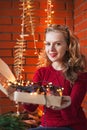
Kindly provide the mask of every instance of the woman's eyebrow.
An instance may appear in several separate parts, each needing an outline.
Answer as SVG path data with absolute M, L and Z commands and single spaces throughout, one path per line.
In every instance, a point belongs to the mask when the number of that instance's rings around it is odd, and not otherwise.
M 63 41 L 57 40 L 59 41 L 55 41 L 52 43 L 61 42 L 65 42 Z M 44 41 L 44 43 L 50 43 L 50 41 Z

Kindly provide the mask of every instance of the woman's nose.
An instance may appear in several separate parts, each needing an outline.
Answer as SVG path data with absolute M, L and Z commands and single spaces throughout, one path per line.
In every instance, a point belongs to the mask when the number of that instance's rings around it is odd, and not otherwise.
M 54 51 L 55 50 L 55 46 L 53 45 L 51 45 L 50 48 L 51 51 Z

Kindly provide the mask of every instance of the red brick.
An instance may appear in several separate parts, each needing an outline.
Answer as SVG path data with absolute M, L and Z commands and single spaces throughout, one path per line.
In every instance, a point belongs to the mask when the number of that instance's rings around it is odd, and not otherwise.
M 20 15 L 19 17 L 13 17 L 13 24 L 20 24 L 20 27 L 22 22 Z M 34 22 L 32 23 L 39 24 L 39 18 L 38 17 L 34 17 Z
M 0 56 L 5 56 L 3 57 L 8 56 L 12 56 L 12 50 L 0 50 Z
M 16 112 L 17 110 L 16 105 L 12 105 L 8 106 L 6 105 L 0 108 L 0 110 L 1 113 L 0 114 L 2 114 L 10 112 Z M 24 108 L 23 110 L 23 107 L 19 105 L 20 106 L 19 109 L 20 112 L 23 112 Z
M 12 65 L 10 64 L 14 64 L 14 58 L 11 57 L 7 58 L 9 57 L 5 57 L 3 58 L 4 62 L 7 62 L 5 63 Z
M 33 77 L 34 73 L 30 73 L 29 75 L 28 73 L 26 79 L 32 81 L 33 79 Z
M 59 11 L 61 9 L 65 9 L 65 3 L 61 1 L 54 0 L 52 3 L 53 7 L 53 8 L 51 9 L 55 11 L 56 7 Z M 47 9 L 47 0 L 40 2 L 40 9 Z
M 28 35 L 30 36 L 25 37 L 26 40 L 34 42 L 33 41 L 35 36 L 35 40 L 38 40 L 39 38 L 38 32 L 37 34 L 36 32 L 34 36 L 32 35 Z
M 37 58 L 27 58 L 26 60 L 26 64 L 33 65 L 37 64 L 38 60 Z
M 53 18 L 52 23 L 55 24 L 65 24 L 65 18 Z
M 13 26 L 11 25 L 7 26 L 9 25 L 2 25 L 4 26 L 0 25 L 0 32 L 21 32 L 21 27 L 17 25 Z
M 40 39 L 42 42 L 43 43 L 45 39 L 44 35 L 45 37 L 45 34 L 43 33 L 40 34 Z
M 55 24 L 64 24 L 65 23 L 65 19 L 63 18 L 56 18 L 53 16 L 51 20 L 53 21 L 50 23 Z M 44 18 L 40 18 L 40 24 L 42 24 L 42 25 L 47 23 L 45 22 L 47 18 L 46 17 Z
M 84 13 L 87 9 L 87 1 L 85 2 L 84 2 L 79 6 L 77 6 L 74 12 L 76 16 L 83 14 L 84 14 Z M 78 8 L 77 9 L 77 7 L 78 7 Z
M 84 36 L 82 40 L 87 40 L 87 30 L 85 28 L 81 30 L 84 32 Z M 86 45 L 87 45 L 87 44 L 86 43 Z
M 21 17 L 13 17 L 12 20 L 13 20 L 13 24 L 19 24 L 21 27 L 22 20 L 21 22 Z
M 26 56 L 35 56 L 35 50 L 33 49 L 34 50 L 29 49 L 31 50 L 26 50 Z
M 32 43 L 34 39 L 33 35 L 28 35 L 29 33 L 30 32 L 26 33 L 28 36 L 26 36 L 23 38 L 27 41 L 32 41 Z M 20 34 L 16 33 L 14 33 L 12 38 L 14 38 L 11 40 L 16 40 L 17 42 L 17 39 L 21 39 L 20 36 Z M 38 40 L 39 38 L 39 36 L 36 32 L 35 34 L 35 39 Z
M 5 99 L 7 97 L 0 89 L 0 98 L 4 97 Z
M 22 7 L 20 5 L 22 2 L 19 1 L 21 0 L 13 0 L 12 3 L 12 8 L 17 8 L 20 7 L 18 8 Z
M 8 105 L 6 105 L 0 108 L 0 110 L 1 113 L 0 114 L 9 113 L 7 112 L 12 112 L 16 113 L 17 110 L 16 105 L 6 106 Z M 23 112 L 23 110 L 24 110 L 22 105 L 19 104 L 19 112 Z
M 75 9 L 74 11 L 74 15 L 75 17 L 79 15 L 80 14 L 80 10 L 79 9 Z
M 43 48 L 43 42 L 36 42 L 36 47 L 39 48 Z M 27 44 L 27 48 L 34 48 L 34 43 L 32 42 L 28 42 Z
M 71 3 L 67 2 L 66 3 L 66 9 L 69 10 L 73 10 L 73 0 Z
M 79 24 L 79 30 L 84 30 L 87 26 L 87 20 L 85 20 Z
M 8 105 L 5 106 L 0 108 L 1 112 L 1 114 L 7 113 L 10 112 L 16 112 L 16 108 L 14 104 L 14 106 L 6 106 Z
M 54 19 L 56 17 L 62 18 L 66 17 L 69 18 L 73 18 L 73 14 L 72 11 L 68 11 L 65 10 L 61 11 L 56 11 L 54 15 Z
M 83 39 L 84 37 L 84 31 L 80 31 L 79 33 L 78 31 L 78 35 L 79 39 Z
M 82 21 L 84 17 L 83 13 L 81 13 L 81 14 L 75 17 L 74 22 L 76 24 L 77 24 L 81 21 Z
M 0 106 L 2 106 L 2 107 L 6 105 L 8 106 L 16 104 L 12 101 L 8 99 L 10 98 L 0 98 Z M 4 105 L 3 103 L 4 101 Z
M 52 2 L 53 6 L 54 13 L 56 12 L 56 8 L 58 10 L 64 10 L 65 8 L 65 2 L 57 0 L 55 0 Z
M 12 68 L 13 70 L 13 65 L 12 67 L 10 58 L 2 58 L 3 61 L 7 64 L 9 68 L 12 72 L 13 74 Z
M 83 3 L 79 6 L 80 13 L 81 12 L 85 10 L 87 10 L 87 1 L 83 1 L 85 2 Z
M 15 45 L 15 42 L 10 41 L 12 42 L 6 41 L 2 41 L 4 42 L 0 41 L 0 48 L 5 49 L 5 48 L 9 49 L 13 49 Z M 4 38 L 3 36 L 3 40 L 6 40 Z M 10 40 L 11 40 L 11 39 L 10 38 Z
M 24 66 L 24 72 L 27 73 L 31 73 L 32 71 L 32 73 L 36 71 L 36 66 Z
M 1 17 L 0 18 L 0 24 L 3 24 L 1 25 L 6 24 L 11 24 L 11 18 L 9 17 L 3 17 L 5 18 Z
M 0 9 L 9 8 L 7 9 L 11 8 L 11 0 L 7 1 L 8 0 L 0 0 Z
M 0 10 L 0 16 L 20 16 L 21 14 L 21 10 L 17 9 L 13 9 L 9 8 L 11 9 L 4 9 Z
M 0 33 L 0 40 L 3 41 L 11 40 L 11 33 Z M 5 47 L 6 47 L 6 46 L 5 45 Z
M 83 0 L 75 0 L 74 3 L 74 7 L 77 8 L 83 3 Z
M 18 8 L 20 8 L 22 3 L 23 2 L 21 2 L 17 0 L 15 1 L 13 1 L 13 6 L 11 7 L 16 8 L 20 7 Z M 40 3 L 38 0 L 36 1 L 32 2 L 34 1 L 31 2 L 31 6 L 35 8 L 36 9 L 40 8 L 39 7 L 39 3 Z M 19 6 L 18 7 L 18 5 L 19 5 Z
M 84 19 L 87 19 L 87 10 L 85 10 L 84 13 Z
M 74 22 L 72 18 L 66 18 L 66 25 L 70 27 L 69 28 L 73 31 L 73 24 Z
M 20 38 L 20 33 L 13 33 L 12 36 L 12 40 L 16 41 L 14 42 L 16 43 L 18 38 L 19 40 Z
M 38 10 L 36 10 L 35 15 L 35 16 L 42 17 L 46 17 L 46 12 L 42 9 Z
M 41 25 L 37 26 L 36 31 L 37 32 L 42 33 L 46 30 L 44 29 L 48 26 L 45 24 L 44 23 L 41 27 Z
M 82 30 L 86 30 L 85 29 L 87 26 L 87 21 L 85 20 L 81 22 L 79 22 L 79 24 L 75 26 L 75 32 L 78 32 Z
M 81 50 L 82 54 L 84 54 L 87 60 L 87 47 L 81 46 Z
M 83 39 L 82 41 L 81 39 L 81 45 L 83 46 L 87 46 L 87 39 Z

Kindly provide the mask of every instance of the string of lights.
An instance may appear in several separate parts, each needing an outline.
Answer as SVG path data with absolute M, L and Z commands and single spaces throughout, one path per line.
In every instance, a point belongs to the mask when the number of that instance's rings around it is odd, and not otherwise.
M 45 21 L 47 24 L 48 27 L 52 22 L 52 17 L 54 13 L 53 7 L 52 0 L 47 0 L 47 8 L 45 10 L 46 14 L 47 12 L 47 17 Z
M 25 27 L 28 32 L 29 33 L 31 33 L 29 34 L 33 36 L 33 40 L 34 44 L 35 54 L 39 54 L 38 53 L 36 45 L 36 42 L 39 40 L 36 40 L 35 33 L 36 24 L 35 13 L 34 1 L 28 0 L 26 0 L 25 7 L 25 16 L 24 21 Z
M 14 55 L 14 68 L 15 74 L 17 78 L 18 81 L 21 81 L 22 79 L 22 72 L 24 71 L 23 67 L 24 61 L 25 63 L 25 59 L 24 55 L 26 51 L 26 44 L 27 42 L 25 37 L 31 35 L 33 35 L 34 44 L 35 52 L 36 55 L 37 51 L 36 42 L 37 40 L 35 38 L 35 25 L 34 14 L 33 1 L 29 0 L 20 0 L 20 2 L 22 2 L 20 10 L 21 9 L 22 9 L 21 22 L 22 20 L 21 26 L 21 30 L 20 39 L 17 39 L 17 40 L 16 44 L 14 48 L 15 48 Z

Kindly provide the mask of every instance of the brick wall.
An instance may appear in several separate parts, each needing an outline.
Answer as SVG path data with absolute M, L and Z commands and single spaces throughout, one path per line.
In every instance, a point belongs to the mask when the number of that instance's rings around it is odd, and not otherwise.
M 15 36 L 19 36 L 20 30 L 20 23 L 21 23 L 20 19 L 20 15 L 21 13 L 19 9 L 18 10 L 19 2 L 20 1 L 10 0 L 0 0 L 0 58 L 1 58 L 8 64 L 12 71 L 13 71 L 14 55 L 14 47 L 17 37 Z M 3 113 L 10 111 L 15 111 L 16 109 L 15 103 L 7 98 L 1 91 L 0 94 L 0 114 Z
M 81 49 L 82 53 L 86 56 L 87 59 L 87 1 L 85 0 L 74 0 L 74 30 L 76 34 L 79 38 L 80 40 Z M 83 107 L 85 112 L 86 118 L 87 116 L 87 93 L 82 104 Z
M 21 12 L 21 10 L 19 10 L 19 5 L 20 1 L 18 0 L 0 0 L 0 58 L 1 58 L 8 64 L 14 74 L 14 66 L 13 68 L 14 60 L 14 48 L 17 38 L 19 38 L 19 35 L 21 31 L 21 25 L 20 27 L 21 22 L 20 18 Z M 79 37 L 80 39 L 82 48 L 86 48 L 86 30 L 87 25 L 86 22 L 87 17 L 86 8 L 87 3 L 86 1 L 78 0 L 72 1 L 74 0 L 53 0 L 53 5 L 54 5 L 53 9 L 55 12 L 53 16 L 53 20 L 52 23 L 62 24 L 66 24 L 73 30 L 74 30 Z M 46 21 L 46 12 L 44 11 L 46 8 L 46 0 L 42 1 L 43 0 L 34 0 L 35 2 L 36 11 L 35 12 L 37 24 L 35 35 L 38 40 L 37 45 L 37 49 L 39 50 L 42 48 L 43 38 L 44 37 L 43 32 L 46 26 L 45 19 Z M 32 36 L 28 36 L 30 37 L 27 37 L 27 43 L 26 58 L 25 62 L 24 69 L 23 77 L 27 80 L 27 79 L 31 80 L 35 70 L 36 70 L 37 57 L 38 56 L 34 54 L 35 50 L 34 49 Z M 2 113 L 10 111 L 14 111 L 16 110 L 15 103 L 11 101 L 1 92 L 0 93 L 0 113 Z
M 86 56 L 87 54 L 87 1 L 85 0 L 86 1 L 82 0 L 74 0 L 74 30 L 77 36 L 79 37 L 81 46 L 82 54 L 83 52 Z

